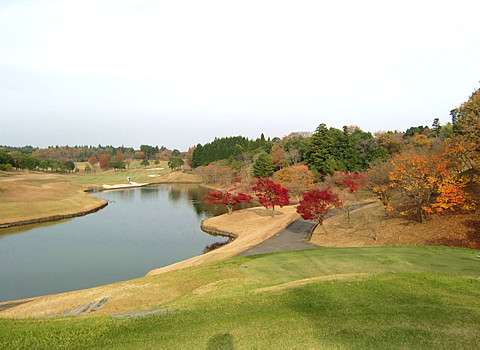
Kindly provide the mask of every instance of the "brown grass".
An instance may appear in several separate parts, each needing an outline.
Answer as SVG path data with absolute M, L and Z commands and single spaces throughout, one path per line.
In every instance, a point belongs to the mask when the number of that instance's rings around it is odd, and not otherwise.
M 351 247 L 397 245 L 434 245 L 453 246 L 480 249 L 480 210 L 464 213 L 450 212 L 440 215 L 433 215 L 429 217 L 427 223 L 422 224 L 405 217 L 393 217 L 386 214 L 380 202 L 352 211 L 350 224 L 342 214 L 325 220 L 323 227 L 317 227 L 310 242 L 320 246 L 331 247 Z M 373 240 L 376 232 L 377 240 Z
M 0 223 L 7 223 L 41 218 L 58 215 L 66 215 L 86 211 L 92 209 L 100 205 L 105 202 L 100 199 L 90 196 L 83 192 L 79 186 L 70 182 L 67 177 L 60 175 L 26 174 L 0 178 Z

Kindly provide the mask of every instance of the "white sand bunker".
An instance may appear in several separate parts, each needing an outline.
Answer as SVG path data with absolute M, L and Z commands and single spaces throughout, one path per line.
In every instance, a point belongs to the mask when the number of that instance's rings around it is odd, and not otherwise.
M 104 184 L 101 186 L 105 189 L 119 189 L 124 188 L 139 187 L 148 185 L 148 183 L 138 183 L 130 181 L 129 184 L 124 184 L 108 185 Z

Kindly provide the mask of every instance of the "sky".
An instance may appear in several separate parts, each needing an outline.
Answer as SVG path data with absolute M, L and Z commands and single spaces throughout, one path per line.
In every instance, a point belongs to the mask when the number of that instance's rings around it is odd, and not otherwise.
M 105 145 L 139 147 L 142 143 L 186 151 L 192 145 L 210 142 L 216 137 L 243 135 L 249 138 L 284 136 L 294 131 L 314 131 L 320 123 L 339 128 L 345 125 L 358 125 L 363 131 L 404 130 L 412 126 L 429 125 L 438 117 L 443 125 L 450 121 L 450 110 L 460 105 L 480 86 L 480 20 L 480 2 L 476 0 L 353 1 L 177 0 L 0 0 L 0 145 L 45 147 L 51 145 Z

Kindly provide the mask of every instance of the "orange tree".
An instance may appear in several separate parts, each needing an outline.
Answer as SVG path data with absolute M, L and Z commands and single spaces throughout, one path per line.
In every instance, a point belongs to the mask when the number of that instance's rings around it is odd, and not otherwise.
M 306 165 L 298 165 L 285 168 L 278 171 L 273 175 L 273 180 L 288 189 L 290 194 L 293 194 L 297 199 L 298 202 L 302 192 L 312 189 L 314 186 L 314 174 L 310 171 Z
M 464 159 L 468 161 L 463 165 L 466 167 L 480 172 L 480 89 L 477 89 L 470 97 L 468 101 L 464 102 L 461 106 L 451 111 L 452 118 L 454 125 L 454 144 L 462 143 Z
M 450 160 L 443 154 L 431 156 L 410 155 L 412 156 L 400 156 L 392 159 L 393 168 L 389 175 L 391 186 L 397 190 L 401 195 L 403 204 L 406 208 L 405 212 L 415 209 L 417 222 L 425 222 L 427 214 L 437 212 L 437 213 L 447 209 L 454 210 L 459 207 L 463 209 L 469 209 L 472 207 L 467 202 L 466 196 L 462 189 L 465 185 L 461 178 L 452 169 Z

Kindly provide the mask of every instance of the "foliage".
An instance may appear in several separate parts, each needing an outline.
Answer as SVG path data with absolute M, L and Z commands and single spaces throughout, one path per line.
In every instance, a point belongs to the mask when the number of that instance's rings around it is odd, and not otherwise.
M 228 191 L 220 191 L 214 190 L 207 195 L 203 197 L 206 203 L 221 204 L 227 207 L 229 216 L 232 213 L 234 205 L 242 203 L 251 203 L 252 196 L 242 193 L 233 194 Z
M 337 189 L 339 189 L 341 204 L 342 208 L 345 213 L 347 217 L 347 221 L 350 222 L 350 214 L 352 203 L 356 198 L 359 189 L 365 185 L 365 178 L 363 174 L 359 174 L 354 172 L 337 172 L 333 174 L 333 179 Z
M 314 185 L 314 174 L 310 171 L 306 165 L 297 165 L 293 166 L 279 170 L 273 176 L 273 180 L 288 189 L 290 194 L 294 195 L 297 199 L 298 202 L 302 192 L 312 189 Z
M 323 176 L 327 175 L 331 175 L 336 171 L 354 171 L 358 172 L 367 169 L 370 163 L 378 159 L 387 159 L 387 151 L 376 142 L 370 133 L 363 132 L 360 128 L 356 127 L 351 128 L 344 126 L 343 131 L 333 128 L 328 129 L 325 124 L 320 124 L 311 138 L 308 139 L 303 147 L 305 148 L 304 156 L 311 170 L 317 172 Z
M 248 149 L 249 142 L 247 138 L 240 136 L 235 137 L 217 138 L 212 142 L 204 145 L 198 144 L 192 154 L 192 165 L 194 168 L 202 165 L 207 165 L 212 162 L 237 156 Z
M 297 212 L 301 215 L 303 219 L 308 220 L 315 221 L 322 224 L 329 209 L 341 207 L 341 202 L 337 194 L 336 194 L 328 188 L 323 190 L 313 189 L 307 192 L 303 193 L 303 199 L 299 203 L 297 207 Z
M 290 197 L 288 194 L 288 189 L 284 188 L 279 184 L 277 184 L 268 178 L 258 178 L 255 185 L 252 188 L 258 198 L 260 203 L 267 209 L 272 208 L 272 216 L 276 215 L 275 214 L 275 205 L 282 207 L 290 204 Z
M 144 153 L 146 157 L 147 161 L 148 160 L 157 153 L 159 152 L 159 147 L 157 146 L 141 145 L 140 147 L 140 151 Z
M 393 209 L 391 205 L 391 201 L 395 193 L 395 189 L 394 189 L 390 180 L 390 173 L 393 169 L 393 166 L 391 162 L 383 162 L 375 164 L 370 168 L 366 174 L 366 185 L 367 189 L 371 191 L 382 203 L 385 210 L 389 212 Z
M 115 158 L 110 160 L 108 163 L 108 168 L 112 168 L 116 170 L 121 169 L 125 169 L 125 164 L 122 160 L 121 162 L 116 156 Z
M 150 163 L 147 159 L 143 159 L 141 163 L 139 164 L 141 165 L 145 167 L 145 168 L 150 165 Z
M 261 178 L 268 177 L 272 175 L 274 171 L 274 167 L 273 160 L 272 156 L 266 153 L 261 153 L 253 164 L 253 176 L 256 177 Z
M 393 168 L 389 175 L 391 186 L 399 192 L 403 198 L 403 204 L 407 209 L 403 211 L 405 213 L 412 209 L 416 211 L 417 222 L 425 222 L 427 213 L 440 212 L 447 209 L 453 210 L 460 208 L 467 210 L 473 208 L 467 200 L 466 196 L 462 189 L 465 185 L 464 181 L 452 170 L 451 159 L 442 154 L 433 156 L 422 156 L 414 154 L 414 155 L 396 157 L 392 161 Z
M 213 162 L 204 168 L 203 173 L 203 177 L 205 182 L 211 184 L 218 184 L 216 183 L 227 185 L 229 184 L 234 173 L 234 170 L 221 161 L 216 161 L 218 162 Z
M 477 89 L 470 97 L 470 98 L 459 107 L 451 111 L 454 131 L 454 143 L 462 143 L 464 156 L 468 159 L 470 164 L 475 171 L 480 172 L 480 89 Z
M 180 168 L 184 165 L 184 161 L 182 159 L 174 157 L 173 157 L 169 159 L 168 164 L 169 168 L 173 170 L 179 169 Z
M 112 158 L 110 154 L 107 153 L 105 154 L 100 155 L 99 159 L 100 167 L 103 170 L 107 169 Z

